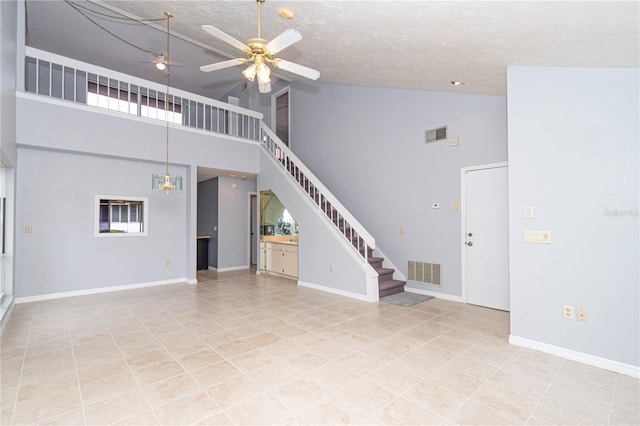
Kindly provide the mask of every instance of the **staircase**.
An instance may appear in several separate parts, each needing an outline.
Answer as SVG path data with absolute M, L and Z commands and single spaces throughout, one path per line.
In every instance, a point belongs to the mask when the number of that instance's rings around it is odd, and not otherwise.
M 378 274 L 378 294 L 379 298 L 402 292 L 404 291 L 405 282 L 393 279 L 394 269 L 383 267 L 384 258 L 372 256 L 375 245 L 375 240 L 349 213 L 342 205 L 301 162 L 277 137 L 269 128 L 261 124 L 261 139 L 266 150 L 278 161 L 291 177 L 310 198 L 313 202 L 336 227 L 341 234 L 349 241 L 354 250 L 367 261 Z
M 402 292 L 404 291 L 405 282 L 393 279 L 393 274 L 396 270 L 389 268 L 384 268 L 382 265 L 384 258 L 380 257 L 369 257 L 368 260 L 369 264 L 378 272 L 378 290 L 379 298 Z

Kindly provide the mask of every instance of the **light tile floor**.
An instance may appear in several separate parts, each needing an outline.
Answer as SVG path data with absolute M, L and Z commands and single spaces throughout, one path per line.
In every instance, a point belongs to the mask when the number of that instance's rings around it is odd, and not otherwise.
M 436 299 L 407 308 L 381 303 L 368 303 L 296 286 L 294 281 L 255 274 L 251 271 L 223 272 L 200 271 L 197 285 L 174 285 L 16 305 L 1 339 L 1 424 L 45 424 L 84 425 L 113 424 L 473 424 L 639 424 L 639 380 L 508 344 L 509 313 Z

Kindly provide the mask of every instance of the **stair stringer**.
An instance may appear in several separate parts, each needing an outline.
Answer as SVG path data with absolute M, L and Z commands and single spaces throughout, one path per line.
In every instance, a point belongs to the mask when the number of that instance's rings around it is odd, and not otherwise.
M 368 262 L 355 251 L 353 247 L 297 183 L 268 151 L 263 146 L 260 151 L 260 173 L 257 177 L 257 191 L 272 190 L 299 224 L 299 274 L 298 285 L 309 287 L 354 298 L 371 302 L 378 302 L 378 274 Z
M 400 270 L 382 251 L 377 245 L 374 251 L 374 255 L 378 257 L 382 257 L 384 259 L 383 264 L 384 267 L 394 269 L 393 278 L 397 280 L 406 282 L 406 278 L 404 274 Z

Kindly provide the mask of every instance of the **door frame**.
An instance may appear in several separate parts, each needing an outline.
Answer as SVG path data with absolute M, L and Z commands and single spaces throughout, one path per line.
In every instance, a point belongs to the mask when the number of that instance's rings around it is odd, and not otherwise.
M 465 177 L 467 172 L 480 170 L 484 170 L 496 168 L 508 167 L 508 161 L 503 162 L 489 163 L 461 168 L 461 199 L 460 203 L 461 219 L 460 225 L 461 235 L 460 247 L 461 253 L 461 275 L 462 301 L 467 304 L 467 279 L 466 275 L 467 269 L 467 258 L 465 246 L 466 218 L 466 179 Z
M 292 145 L 291 122 L 291 97 L 290 86 L 287 86 L 276 92 L 271 95 L 271 128 L 274 133 L 278 132 L 276 131 L 277 110 L 277 98 L 286 93 L 288 98 L 288 116 L 287 116 L 289 136 L 288 145 L 290 150 Z
M 255 191 L 248 191 L 248 206 L 247 233 L 249 237 L 249 243 L 247 255 L 247 263 L 250 269 L 252 265 L 251 261 L 252 251 L 252 239 L 255 239 L 256 249 L 256 256 L 257 274 L 259 274 L 259 264 L 260 260 L 259 255 L 259 242 L 260 232 L 259 228 L 260 220 L 259 215 L 260 211 L 259 204 L 259 193 Z M 251 222 L 252 216 L 254 216 L 255 224 L 255 235 L 251 238 Z M 255 216 L 252 211 L 252 197 L 256 197 L 256 201 L 255 208 Z

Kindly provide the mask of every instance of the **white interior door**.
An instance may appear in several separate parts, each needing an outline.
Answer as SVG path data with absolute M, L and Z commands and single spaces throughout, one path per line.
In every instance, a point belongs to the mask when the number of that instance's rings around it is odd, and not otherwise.
M 465 227 L 466 285 L 467 303 L 509 311 L 508 228 L 508 179 L 506 166 L 469 170 L 465 171 Z

